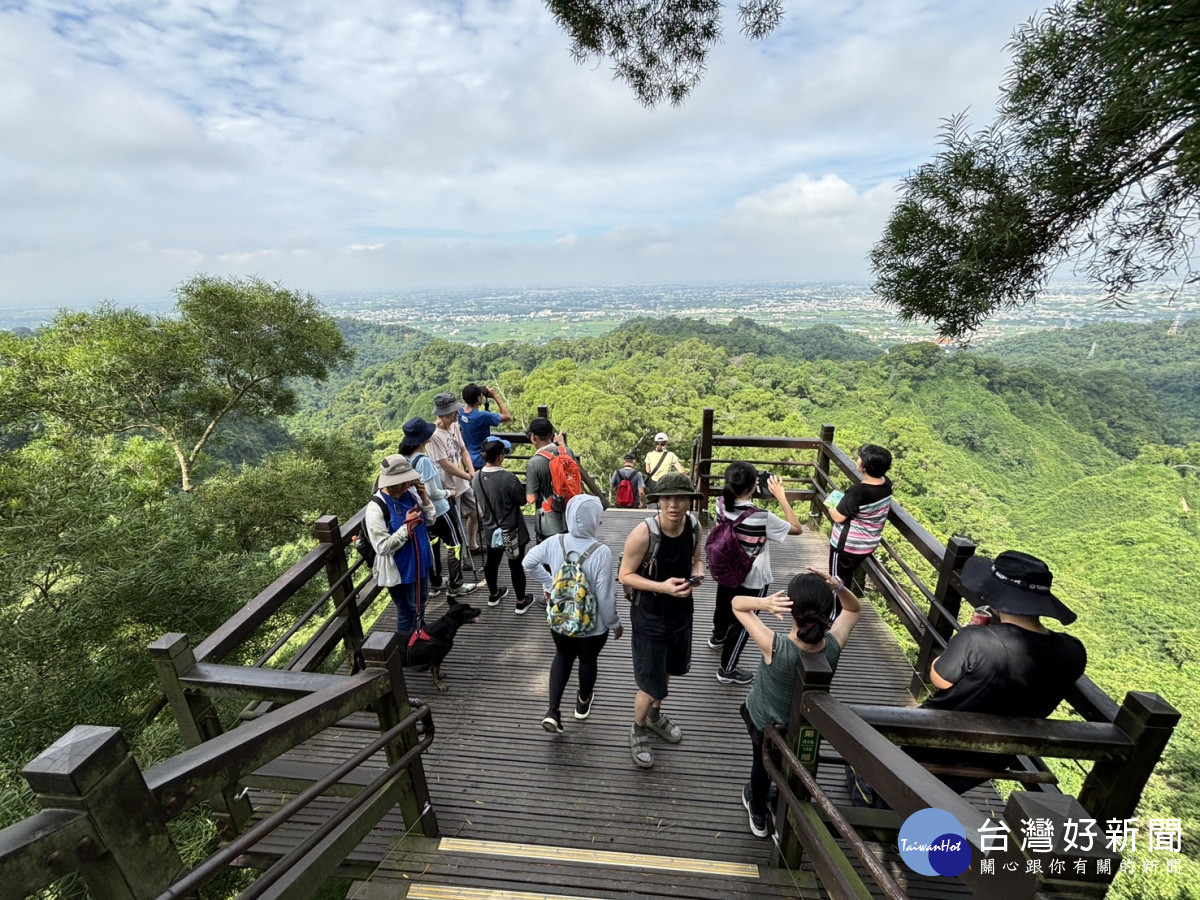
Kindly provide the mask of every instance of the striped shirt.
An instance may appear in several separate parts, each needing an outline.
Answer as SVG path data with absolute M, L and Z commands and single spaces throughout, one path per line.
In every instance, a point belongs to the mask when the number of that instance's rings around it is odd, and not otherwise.
M 782 543 L 790 532 L 789 524 L 778 516 L 766 510 L 759 510 L 746 518 L 743 523 L 735 527 L 735 535 L 744 553 L 753 557 L 754 561 L 741 586 L 750 589 L 759 589 L 771 585 L 773 575 L 770 560 L 769 542 Z M 718 500 L 718 513 L 731 521 L 736 520 L 751 504 L 740 504 L 730 509 L 725 509 L 723 498 Z
M 837 511 L 850 519 L 846 523 L 835 523 L 831 533 L 830 546 L 838 547 L 841 541 L 843 528 L 849 529 L 842 552 L 858 555 L 870 554 L 876 549 L 880 542 L 884 526 L 887 522 L 892 500 L 892 483 L 885 475 L 883 484 L 877 485 L 862 483 L 852 486 L 838 503 Z

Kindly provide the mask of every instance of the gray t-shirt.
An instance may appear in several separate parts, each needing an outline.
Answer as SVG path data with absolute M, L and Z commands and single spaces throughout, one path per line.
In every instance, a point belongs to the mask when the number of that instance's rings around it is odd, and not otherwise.
M 527 493 L 536 495 L 536 515 L 535 520 L 539 539 L 566 531 L 561 513 L 542 511 L 542 502 L 553 494 L 553 488 L 549 461 L 543 452 L 539 451 L 532 456 L 526 465 L 526 487 Z M 543 451 L 552 452 L 557 456 L 557 447 L 543 447 Z

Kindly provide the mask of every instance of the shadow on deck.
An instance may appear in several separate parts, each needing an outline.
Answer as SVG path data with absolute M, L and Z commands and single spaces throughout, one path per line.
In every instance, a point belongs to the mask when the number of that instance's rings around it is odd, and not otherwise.
M 713 582 L 698 588 L 691 674 L 675 680 L 665 706 L 684 731 L 684 741 L 673 746 L 657 740 L 653 770 L 633 767 L 627 741 L 635 691 L 628 635 L 605 646 L 591 716 L 584 722 L 572 717 L 573 677 L 563 702 L 565 734 L 551 735 L 542 730 L 553 645 L 540 605 L 516 616 L 511 594 L 499 607 L 487 608 L 485 588 L 465 599 L 483 610 L 479 623 L 462 628 L 442 671 L 450 690 L 437 693 L 428 673 L 406 672 L 408 694 L 432 706 L 437 736 L 424 762 L 435 812 L 443 838 L 535 846 L 501 856 L 510 848 L 408 838 L 401 853 L 395 849 L 405 827 L 398 811 L 388 814 L 347 859 L 348 871 L 363 882 L 352 896 L 471 896 L 468 889 L 544 890 L 595 897 L 627 896 L 740 897 L 823 897 L 811 872 L 767 868 L 772 844 L 750 834 L 740 792 L 749 772 L 751 748 L 738 709 L 749 688 L 717 683 L 718 653 L 706 646 L 716 592 Z M 868 604 L 834 678 L 833 694 L 845 702 L 908 705 L 912 667 L 873 607 Z M 807 565 L 825 568 L 828 539 L 807 532 L 771 550 L 777 585 Z M 331 763 L 369 740 L 370 730 L 330 729 L 286 755 L 296 763 Z M 284 851 L 340 801 L 326 798 L 257 848 L 264 858 Z M 685 863 L 655 862 L 658 868 L 631 870 L 628 860 L 605 858 L 603 852 L 747 865 L 741 875 L 695 872 Z M 913 898 L 966 893 L 955 881 L 914 878 L 899 862 L 893 848 L 883 856 Z M 568 865 L 561 884 L 550 884 L 531 869 L 530 854 L 548 856 L 547 848 L 567 848 L 591 854 Z M 609 510 L 598 535 L 619 554 L 625 537 L 645 512 Z M 847 802 L 840 764 L 821 768 L 821 786 L 840 804 Z M 259 812 L 275 807 L 279 797 L 258 790 L 252 798 Z M 751 641 L 740 667 L 755 671 L 761 656 Z M 394 628 L 391 608 L 375 629 Z M 433 603 L 428 618 L 439 616 L 445 600 Z M 367 765 L 383 769 L 381 756 Z

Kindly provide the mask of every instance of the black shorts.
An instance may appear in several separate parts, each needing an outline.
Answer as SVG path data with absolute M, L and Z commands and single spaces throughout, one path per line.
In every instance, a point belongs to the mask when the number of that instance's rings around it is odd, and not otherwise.
M 691 628 L 672 636 L 662 637 L 640 633 L 635 626 L 632 633 L 631 646 L 635 683 L 639 689 L 656 700 L 663 700 L 668 694 L 668 676 L 685 676 L 690 669 L 692 638 Z

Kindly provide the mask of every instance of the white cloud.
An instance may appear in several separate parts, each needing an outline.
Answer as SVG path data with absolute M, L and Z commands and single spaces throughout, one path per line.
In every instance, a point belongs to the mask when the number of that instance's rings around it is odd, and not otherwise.
M 792 0 L 783 27 L 765 42 L 745 42 L 727 9 L 727 39 L 712 52 L 707 77 L 684 107 L 644 110 L 603 65 L 575 66 L 563 36 L 539 0 L 367 0 L 351 5 L 314 0 L 280 4 L 132 0 L 116 6 L 88 0 L 26 0 L 0 11 L 0 285 L 0 305 L 161 296 L 192 273 L 255 274 L 312 291 L 382 290 L 429 285 L 512 285 L 710 278 L 864 277 L 864 258 L 888 213 L 897 179 L 930 155 L 940 119 L 970 106 L 987 121 L 1006 60 L 1001 49 L 1015 26 L 1038 8 L 1021 0 L 894 0 L 886 4 Z

